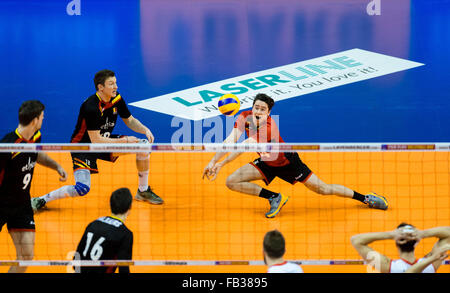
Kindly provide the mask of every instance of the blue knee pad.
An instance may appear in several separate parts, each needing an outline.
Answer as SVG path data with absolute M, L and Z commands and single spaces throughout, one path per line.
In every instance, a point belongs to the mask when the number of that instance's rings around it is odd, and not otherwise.
M 79 182 L 76 182 L 75 186 L 74 187 L 77 192 L 79 196 L 83 196 L 87 194 L 90 190 L 90 186 Z

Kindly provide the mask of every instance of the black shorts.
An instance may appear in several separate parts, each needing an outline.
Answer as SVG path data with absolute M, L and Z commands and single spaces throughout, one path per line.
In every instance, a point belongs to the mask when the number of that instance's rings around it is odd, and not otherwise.
M 301 182 L 303 183 L 307 181 L 313 172 L 302 162 L 297 153 L 285 153 L 285 157 L 289 160 L 290 163 L 284 166 L 277 167 L 269 165 L 259 158 L 250 163 L 252 165 L 259 171 L 264 178 L 263 180 L 268 186 L 276 176 L 287 182 L 293 184 L 297 182 Z
M 73 170 L 75 171 L 81 169 L 85 169 L 89 170 L 91 174 L 97 174 L 98 172 L 97 161 L 98 159 L 111 162 L 115 162 L 118 158 L 118 156 L 114 156 L 113 153 L 71 153 L 73 166 Z
M 7 228 L 9 232 L 20 231 L 26 231 L 35 232 L 35 227 L 34 216 L 33 211 L 31 207 L 31 200 L 29 204 L 24 204 L 18 207 L 0 207 L 0 232 L 3 226 L 7 223 Z
M 118 156 L 114 156 L 113 153 L 71 153 L 73 168 L 74 171 L 81 169 L 85 169 L 89 170 L 91 174 L 98 174 L 97 160 L 99 159 L 104 161 L 115 162 L 118 158 Z M 110 135 L 109 138 L 117 138 L 122 137 L 122 135 Z

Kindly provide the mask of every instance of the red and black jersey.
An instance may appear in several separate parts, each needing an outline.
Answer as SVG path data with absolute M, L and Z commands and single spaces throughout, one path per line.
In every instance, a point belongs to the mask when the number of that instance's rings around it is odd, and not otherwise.
M 88 130 L 100 130 L 100 134 L 108 138 L 116 124 L 118 114 L 123 119 L 129 118 L 131 114 L 124 100 L 119 93 L 114 99 L 113 97 L 109 103 L 104 103 L 96 93 L 85 100 L 81 105 L 76 126 L 71 138 L 71 143 L 91 143 L 88 133 Z
M 234 127 L 244 132 L 245 131 L 247 137 L 255 139 L 258 143 L 284 143 L 284 142 L 280 135 L 279 130 L 274 120 L 268 115 L 266 122 L 261 125 L 256 125 L 253 121 L 252 114 L 252 110 L 241 112 L 236 121 Z M 262 154 L 258 153 L 263 161 L 267 164 L 271 166 L 284 166 L 289 164 L 289 160 L 285 157 L 284 153 L 268 153 Z
M 75 259 L 84 260 L 131 260 L 132 258 L 133 234 L 120 219 L 108 216 L 109 217 L 102 217 L 90 223 L 87 227 L 77 247 Z M 117 266 L 112 266 L 108 267 L 80 267 L 80 272 L 111 273 L 115 272 Z M 129 267 L 125 266 L 119 268 L 119 272 L 129 272 Z
M 38 153 L 22 152 L 13 152 L 11 153 L 0 153 L 0 207 L 17 207 L 26 204 L 30 205 L 30 189 L 35 165 L 37 161 Z M 5 135 L 0 142 L 1 143 L 15 143 L 19 144 L 24 143 L 41 143 L 41 132 L 37 131 L 30 140 L 27 140 L 16 130 Z

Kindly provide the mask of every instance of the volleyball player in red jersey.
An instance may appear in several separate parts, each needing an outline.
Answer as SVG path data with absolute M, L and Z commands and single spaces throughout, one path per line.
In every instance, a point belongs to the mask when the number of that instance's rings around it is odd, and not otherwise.
M 354 199 L 366 204 L 371 208 L 386 210 L 389 206 L 385 197 L 372 193 L 365 195 L 359 193 L 341 185 L 325 183 L 310 170 L 307 165 L 303 163 L 296 152 L 272 152 L 268 153 L 261 153 L 259 158 L 250 163 L 243 166 L 227 177 L 226 186 L 231 190 L 268 199 L 271 208 L 265 217 L 274 218 L 288 200 L 289 196 L 271 191 L 251 182 L 257 180 L 262 180 L 268 185 L 276 176 L 292 184 L 299 182 L 303 183 L 309 189 L 321 195 L 335 195 Z M 236 143 L 245 131 L 247 138 L 243 143 L 284 143 L 275 121 L 269 116 L 275 100 L 265 94 L 257 94 L 254 100 L 252 110 L 242 112 L 239 116 L 230 135 L 226 139 L 223 143 Z M 204 169 L 202 178 L 206 177 L 210 180 L 214 180 L 223 166 L 237 158 L 241 153 L 235 152 L 228 155 L 224 160 L 220 161 L 227 153 L 218 151 Z

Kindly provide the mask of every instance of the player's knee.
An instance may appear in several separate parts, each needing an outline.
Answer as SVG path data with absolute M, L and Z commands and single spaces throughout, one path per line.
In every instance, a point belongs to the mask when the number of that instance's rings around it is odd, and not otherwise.
M 150 159 L 150 153 L 137 153 L 136 156 L 136 160 L 139 161 L 145 161 Z
M 91 178 L 90 171 L 85 169 L 81 169 L 74 172 L 75 181 L 76 183 L 73 187 L 73 189 L 69 192 L 74 196 L 83 196 L 87 194 L 90 190 Z
M 319 186 L 317 190 L 317 193 L 321 195 L 330 195 L 331 193 L 331 189 L 329 185 L 327 184 L 323 184 L 319 185 Z
M 20 260 L 33 260 L 34 256 L 34 249 L 30 248 L 22 248 L 18 254 L 17 255 L 17 259 Z
M 83 196 L 87 194 L 90 190 L 90 186 L 89 184 L 85 184 L 80 182 L 76 182 L 75 186 L 74 187 L 79 196 Z
M 33 260 L 34 256 L 34 254 L 32 253 L 30 254 L 25 254 L 20 257 L 21 260 L 30 261 L 28 260 Z
M 227 177 L 226 181 L 225 185 L 226 183 L 227 188 L 229 188 L 231 190 L 235 190 L 236 182 L 237 181 L 233 180 L 232 176 L 228 176 L 230 177 Z

